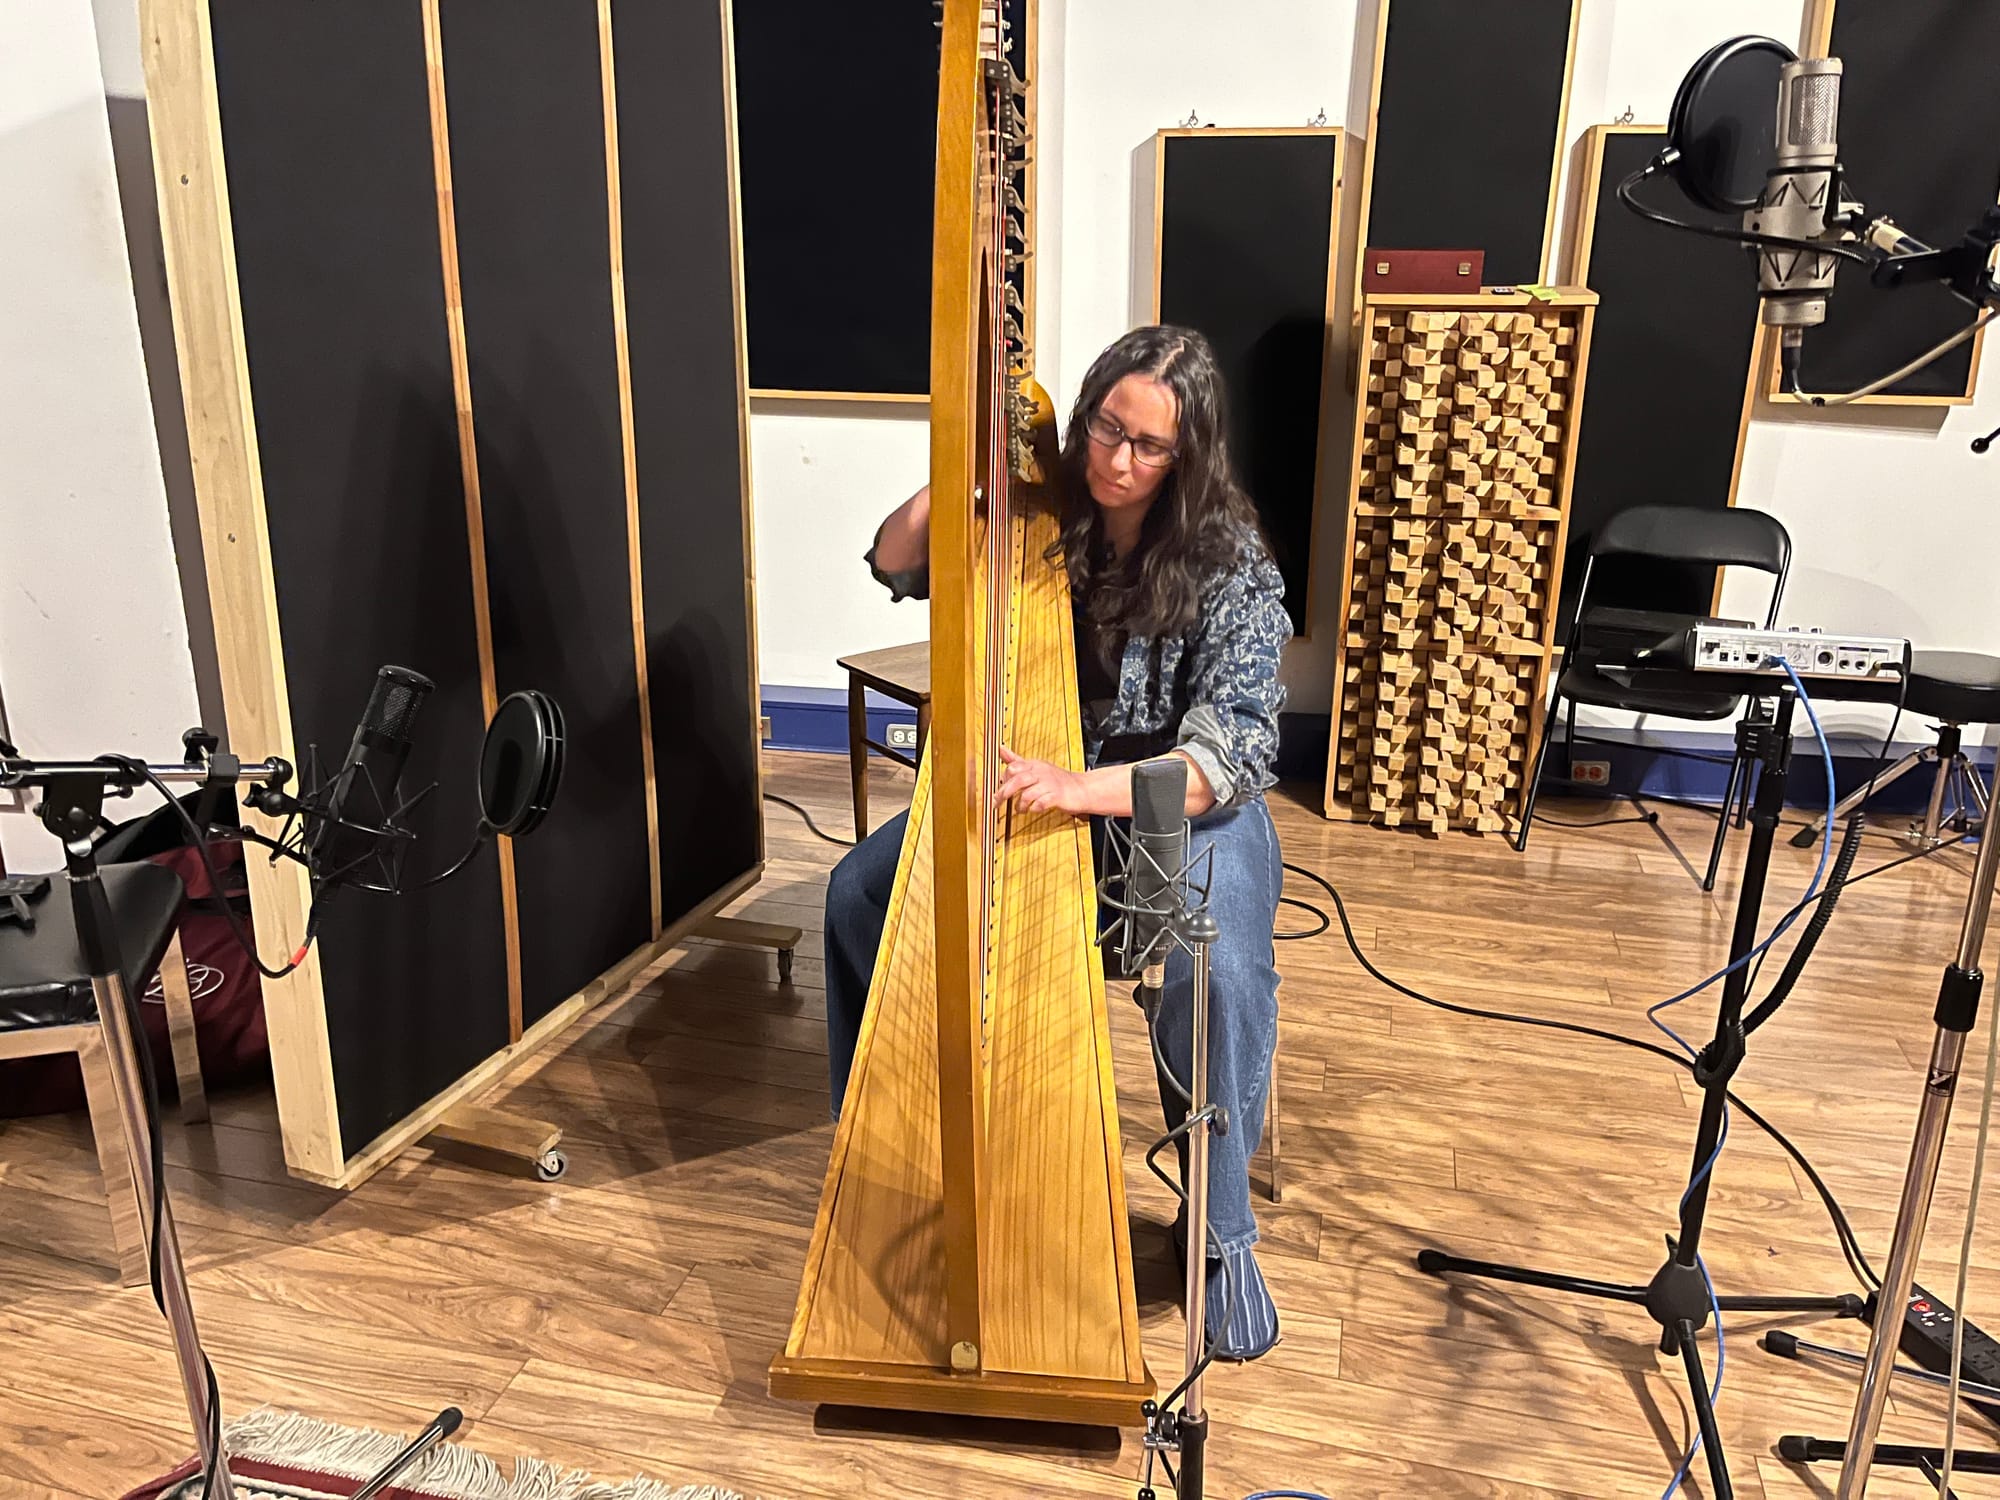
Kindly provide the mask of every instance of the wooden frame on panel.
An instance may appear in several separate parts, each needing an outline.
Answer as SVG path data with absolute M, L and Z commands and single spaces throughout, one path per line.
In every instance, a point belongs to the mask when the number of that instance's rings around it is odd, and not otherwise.
M 1843 405 L 1864 406 L 1950 407 L 1970 405 L 1975 400 L 1978 376 L 1987 330 L 1984 326 L 1973 334 L 1966 381 L 1963 391 L 1957 395 L 1881 394 L 1860 397 Z M 1806 405 L 1823 392 L 1790 393 L 1780 388 L 1781 377 L 1773 331 L 1760 325 L 1758 349 L 1752 360 L 1751 384 L 1753 393 L 1760 391 L 1771 402 Z M 1801 56 L 1818 58 L 1829 56 L 1837 0 L 1808 0 L 1802 35 Z
M 1572 200 L 1577 206 L 1576 230 L 1564 263 L 1563 280 L 1566 285 L 1587 288 L 1590 252 L 1594 239 L 1604 159 L 1604 141 L 1612 135 L 1665 134 L 1665 125 L 1631 124 L 1600 124 L 1589 127 L 1579 142 L 1580 156 Z M 1750 425 L 1756 402 L 1759 363 L 1764 344 L 1765 330 L 1761 322 L 1753 333 L 1749 363 L 1750 377 L 1741 403 L 1727 497 L 1728 507 L 1736 505 Z M 1723 579 L 1719 569 L 1710 603 L 1711 614 L 1719 611 Z M 1559 660 L 1563 649 L 1558 641 L 1555 654 Z
M 1161 321 L 1161 282 L 1163 265 L 1165 165 L 1168 141 L 1179 138 L 1256 137 L 1331 137 L 1335 146 L 1326 262 L 1325 319 L 1321 354 L 1322 397 L 1315 457 L 1312 518 L 1308 536 L 1307 595 L 1303 609 L 1304 627 L 1297 639 L 1311 640 L 1319 591 L 1317 561 L 1328 475 L 1330 428 L 1327 395 L 1338 387 L 1340 379 L 1335 366 L 1343 192 L 1347 167 L 1347 131 L 1336 126 L 1302 126 L 1294 127 L 1181 127 L 1158 130 L 1154 137 L 1152 272 L 1148 307 L 1150 322 Z
M 228 193 L 208 0 L 139 0 L 155 172 L 174 324 L 224 698 L 232 739 L 247 755 L 281 755 L 296 764 Z M 522 1028 L 518 915 L 509 840 L 499 838 L 509 981 L 509 1042 L 381 1133 L 354 1149 L 342 1137 L 317 950 L 284 979 L 264 981 L 264 1003 L 285 1161 L 292 1175 L 329 1187 L 353 1188 L 408 1146 L 441 1125 L 456 1138 L 490 1138 L 468 1124 L 497 1114 L 462 1107 L 604 999 L 624 989 L 762 876 L 765 852 L 760 821 L 753 867 L 729 879 L 678 920 L 662 925 L 658 894 L 659 834 L 649 785 L 649 848 L 655 873 L 653 935 L 526 1029 Z M 470 380 L 466 359 L 436 1 L 424 0 L 425 64 L 428 71 L 440 255 L 473 581 L 483 707 L 491 714 L 496 696 Z M 750 556 L 749 456 L 740 210 L 736 188 L 733 62 L 728 48 L 729 0 L 720 0 L 730 195 L 730 237 L 741 509 L 746 558 Z M 294 862 L 246 862 L 256 932 L 265 951 L 294 952 L 304 940 L 310 895 L 308 874 Z M 754 578 L 745 573 L 752 735 L 759 733 Z M 622 355 L 618 366 L 630 509 L 630 375 Z M 607 165 L 614 236 L 618 222 L 615 153 Z M 635 621 L 634 643 L 644 683 L 644 625 Z M 605 48 L 607 136 L 616 145 Z M 276 829 L 246 808 L 243 814 L 268 834 Z M 613 239 L 614 287 L 621 246 Z M 636 549 L 631 583 L 638 609 Z
M 1355 312 L 1358 317 L 1362 297 L 1374 172 L 1390 11 L 1395 0 L 1377 0 L 1378 6 L 1364 142 L 1354 266 Z M 1552 146 L 1550 180 L 1544 219 L 1539 279 L 1548 282 L 1556 246 L 1556 207 L 1561 181 L 1582 0 L 1571 0 L 1571 12 L 1557 123 Z
M 1039 179 L 1035 162 L 1039 149 L 1037 138 L 1040 61 L 1040 0 L 1022 0 L 1027 37 L 1024 50 L 1030 62 L 1023 105 L 1030 153 L 1023 184 L 1023 225 L 1030 244 L 1034 243 L 1036 194 Z M 880 403 L 928 406 L 929 393 L 808 390 L 749 386 L 748 397 L 760 401 L 806 402 Z M 1036 341 L 1037 271 L 1035 259 L 1030 256 L 1023 265 L 1023 327 L 1029 338 L 1031 353 Z M 733 44 L 731 51 L 731 97 L 734 101 Z M 736 140 L 732 102 L 731 141 Z M 741 221 L 739 212 L 736 221 L 739 247 Z

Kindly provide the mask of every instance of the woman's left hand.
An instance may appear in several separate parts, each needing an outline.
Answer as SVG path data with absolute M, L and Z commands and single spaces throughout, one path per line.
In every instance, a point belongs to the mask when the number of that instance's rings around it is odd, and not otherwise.
M 1087 815 L 1085 779 L 1082 774 L 1067 770 L 1049 761 L 1024 758 L 1002 745 L 1000 752 L 1006 770 L 995 796 L 996 804 L 1014 801 L 1022 810 L 1032 812 L 1053 809 L 1078 817 Z

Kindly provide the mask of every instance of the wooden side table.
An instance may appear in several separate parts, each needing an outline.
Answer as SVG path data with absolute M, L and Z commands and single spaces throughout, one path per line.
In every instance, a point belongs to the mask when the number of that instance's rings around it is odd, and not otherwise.
M 867 835 L 867 764 L 870 749 L 912 769 L 917 768 L 927 741 L 930 724 L 930 649 L 927 641 L 841 657 L 838 662 L 849 674 L 849 739 L 854 817 L 857 840 Z M 869 688 L 916 710 L 917 741 L 914 755 L 867 738 L 866 693 Z

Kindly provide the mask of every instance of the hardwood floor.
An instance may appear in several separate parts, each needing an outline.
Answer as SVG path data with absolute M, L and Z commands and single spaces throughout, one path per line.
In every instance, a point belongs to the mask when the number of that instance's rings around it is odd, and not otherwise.
M 215 1097 L 213 1127 L 174 1128 L 166 1150 L 202 1327 L 231 1415 L 268 1401 L 341 1422 L 413 1431 L 447 1402 L 469 1417 L 460 1439 L 503 1459 L 527 1452 L 618 1480 L 637 1472 L 781 1497 L 867 1493 L 1131 1495 L 1139 1461 L 1137 1438 L 796 1409 L 765 1397 L 764 1370 L 786 1331 L 827 1152 L 820 904 L 834 849 L 771 805 L 769 874 L 735 911 L 809 928 L 792 986 L 778 986 L 769 955 L 695 943 L 491 1094 L 562 1124 L 570 1174 L 547 1186 L 443 1150 L 413 1150 L 345 1197 L 285 1177 L 267 1093 Z M 1656 1354 L 1650 1320 L 1633 1308 L 1420 1275 L 1411 1262 L 1425 1244 L 1639 1282 L 1655 1270 L 1687 1171 L 1700 1097 L 1685 1073 L 1628 1048 L 1438 1012 L 1384 989 L 1359 970 L 1336 933 L 1280 946 L 1285 1202 L 1259 1207 L 1285 1342 L 1264 1361 L 1211 1378 L 1211 1494 L 1294 1487 L 1333 1496 L 1590 1497 L 1659 1495 L 1692 1430 L 1679 1364 Z M 1539 828 L 1525 856 L 1490 838 L 1427 838 L 1322 821 L 1305 787 L 1273 795 L 1286 854 L 1339 886 L 1364 949 L 1395 978 L 1442 996 L 1653 1037 L 1642 1010 L 1721 964 L 1734 887 L 1704 897 L 1689 872 L 1712 827 L 1701 814 L 1664 809 L 1662 827 Z M 82 1115 L 0 1124 L 0 1498 L 113 1494 L 179 1460 L 190 1446 L 164 1328 L 143 1290 L 118 1290 L 94 1155 Z M 1880 1267 L 1923 1077 L 1938 970 L 1954 948 L 1970 858 L 1950 851 L 1854 888 L 1783 1015 L 1754 1037 L 1739 1091 L 1811 1154 Z M 1742 1294 L 1852 1289 L 1820 1203 L 1778 1148 L 1739 1118 L 1718 1167 L 1704 1248 L 1719 1289 Z M 1720 1424 L 1741 1497 L 1832 1494 L 1832 1469 L 1791 1469 L 1772 1456 L 1780 1432 L 1843 1436 L 1853 1385 L 1844 1373 L 1773 1359 L 1753 1343 L 1766 1321 L 1730 1315 Z M 1165 1234 L 1171 1203 L 1139 1164 L 1159 1114 L 1136 1007 L 1116 998 L 1113 1013 L 1148 1355 L 1157 1375 L 1177 1370 L 1181 1328 Z M 1985 1046 L 1973 1046 L 1922 1278 L 1948 1292 L 1965 1208 Z M 773 754 L 769 785 L 847 831 L 844 760 Z M 2000 1230 L 1979 1235 L 1969 1307 L 2000 1328 Z M 1937 1441 L 1942 1404 L 1898 1386 L 1888 1431 L 1900 1440 Z M 1783 846 L 1772 871 L 1772 915 L 1805 885 L 1811 856 Z M 876 817 L 908 797 L 908 774 L 883 766 L 872 788 Z M 1697 998 L 1673 1012 L 1684 1036 L 1705 1036 L 1713 1005 Z M 1925 1484 L 1879 1470 L 1871 1495 L 1929 1495 Z M 1860 1348 L 1859 1325 L 1824 1323 L 1814 1336 Z M 1972 1478 L 1960 1495 L 2000 1495 L 1995 1479 Z M 1871 838 L 1863 868 L 1902 851 Z M 1700 1462 L 1688 1493 L 1711 1494 Z

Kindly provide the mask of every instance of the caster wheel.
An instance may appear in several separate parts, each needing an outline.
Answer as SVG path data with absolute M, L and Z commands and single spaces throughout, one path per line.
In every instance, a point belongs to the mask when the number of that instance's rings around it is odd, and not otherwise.
M 554 1181 L 564 1176 L 568 1165 L 565 1153 L 559 1149 L 549 1151 L 534 1163 L 535 1174 L 539 1180 L 546 1182 Z
M 789 948 L 779 949 L 777 955 L 777 970 L 780 983 L 789 983 L 793 978 L 794 958 L 795 950 Z

